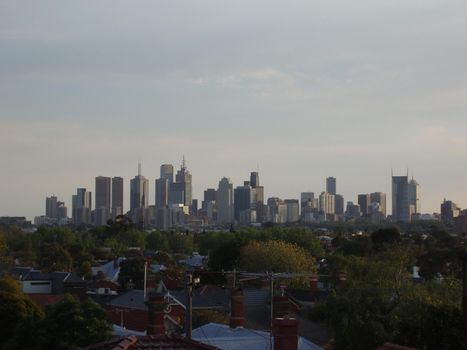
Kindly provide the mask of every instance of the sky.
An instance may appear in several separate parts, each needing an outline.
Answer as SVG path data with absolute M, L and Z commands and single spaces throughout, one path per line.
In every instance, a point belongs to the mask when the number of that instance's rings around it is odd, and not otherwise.
M 323 192 L 327 175 L 337 177 L 337 191 L 356 203 L 358 193 L 386 192 L 390 209 L 391 169 L 397 174 L 409 173 L 421 184 L 423 213 L 437 212 L 444 197 L 467 207 L 467 2 L 463 0 L 300 0 L 282 1 L 270 0 L 128 1 L 112 0 L 0 1 L 0 216 L 44 216 L 46 196 L 56 195 L 71 208 L 71 197 L 79 186 L 93 190 L 96 175 L 125 177 L 125 203 L 129 203 L 129 180 L 136 175 L 138 160 L 142 161 L 143 175 L 150 179 L 150 203 L 154 203 L 154 181 L 163 162 L 179 167 L 183 154 L 193 178 L 194 197 L 201 200 L 204 189 L 216 187 L 224 175 L 238 186 L 259 168 L 261 184 L 265 186 L 265 197 L 298 198 L 301 191 Z

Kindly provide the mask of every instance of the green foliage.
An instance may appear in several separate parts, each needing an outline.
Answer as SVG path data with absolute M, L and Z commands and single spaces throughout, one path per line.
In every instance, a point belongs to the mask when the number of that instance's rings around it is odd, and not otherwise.
M 120 285 L 125 289 L 130 281 L 134 284 L 136 289 L 144 289 L 144 272 L 145 260 L 141 257 L 135 257 L 135 258 L 123 260 L 120 264 L 120 268 L 119 281 Z
M 301 248 L 294 244 L 291 244 L 280 241 L 268 241 L 264 243 L 256 241 L 252 241 L 242 249 L 240 259 L 240 268 L 253 272 L 264 272 L 268 271 L 277 272 L 316 272 L 315 260 L 305 249 Z M 310 278 L 302 277 L 298 277 L 287 282 L 291 285 L 298 286 L 307 285 Z
M 147 235 L 146 238 L 146 247 L 153 250 L 158 251 L 168 252 L 170 248 L 169 249 L 169 245 L 167 237 L 160 232 L 158 231 L 154 231 Z
M 38 261 L 39 267 L 44 271 L 70 271 L 72 264 L 72 258 L 69 252 L 62 246 L 57 243 L 49 243 L 43 245 L 41 250 L 39 254 Z
M 168 238 L 169 249 L 173 253 L 191 254 L 194 250 L 194 245 L 193 236 L 189 234 L 175 233 L 170 233 L 167 238 Z
M 105 310 L 92 300 L 88 299 L 81 303 L 68 294 L 63 299 L 54 305 L 47 307 L 46 312 L 45 328 L 48 334 L 58 335 L 49 339 L 52 348 L 60 349 L 72 346 L 77 346 L 82 347 L 108 339 L 111 333 L 111 325 L 107 318 Z
M 393 245 L 401 240 L 400 232 L 395 226 L 390 228 L 382 228 L 376 231 L 371 234 L 371 240 L 373 244 L 373 248 L 378 251 L 386 249 Z

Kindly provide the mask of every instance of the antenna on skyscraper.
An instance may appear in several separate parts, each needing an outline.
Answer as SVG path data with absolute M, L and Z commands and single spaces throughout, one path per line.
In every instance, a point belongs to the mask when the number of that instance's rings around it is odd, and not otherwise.
M 141 159 L 139 159 L 138 164 L 138 176 L 141 176 Z
M 183 155 L 181 168 L 184 169 L 186 169 L 186 165 L 185 156 Z

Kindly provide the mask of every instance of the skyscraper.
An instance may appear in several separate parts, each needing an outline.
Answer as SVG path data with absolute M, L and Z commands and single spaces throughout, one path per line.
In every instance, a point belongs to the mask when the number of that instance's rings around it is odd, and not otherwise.
M 211 202 L 215 202 L 217 197 L 216 192 L 217 192 L 216 189 L 210 188 L 209 188 L 204 191 L 204 195 L 202 203 L 202 207 L 205 211 L 207 208 L 207 204 Z
M 171 183 L 173 182 L 174 172 L 174 168 L 172 164 L 162 164 L 160 167 L 160 178 L 163 179 L 167 179 L 169 183 Z
M 314 206 L 314 192 L 302 192 L 300 196 L 300 200 L 301 210 L 306 207 L 308 202 L 310 202 L 312 207 Z
M 362 215 L 363 216 L 365 216 L 369 214 L 369 210 L 371 202 L 371 198 L 370 194 L 359 194 L 358 197 L 358 204 L 359 204 Z
M 114 220 L 117 215 L 123 215 L 124 210 L 123 203 L 123 201 L 124 181 L 122 177 L 113 177 L 112 180 L 112 196 L 111 200 L 112 204 L 112 216 Z
M 344 198 L 342 195 L 338 194 L 336 194 L 335 197 L 335 214 L 339 215 L 343 215 L 345 210 L 344 207 Z
M 233 222 L 234 210 L 234 198 L 233 185 L 228 178 L 224 177 L 219 181 L 218 189 L 216 192 L 217 214 L 217 222 L 220 224 L 229 224 Z
M 191 173 L 187 170 L 184 156 L 183 158 L 180 170 L 176 173 L 176 179 L 175 183 L 171 183 L 170 186 L 169 202 L 172 204 L 182 204 L 186 206 L 191 206 L 192 202 L 192 177 Z
M 322 192 L 319 197 L 319 209 L 325 214 L 334 214 L 335 212 L 335 196 L 331 194 L 326 192 Z
M 141 175 L 141 165 L 139 162 L 138 167 L 138 175 L 133 178 L 130 182 L 130 211 L 134 212 L 135 209 L 142 208 L 146 208 L 148 205 L 149 181 L 145 177 Z
M 77 194 L 72 196 L 72 213 L 73 223 L 76 225 L 87 224 L 91 224 L 91 217 L 92 197 L 92 193 L 87 191 L 86 188 L 77 188 Z
M 334 177 L 328 177 L 326 180 L 326 192 L 330 193 L 328 194 L 336 195 L 336 178 Z
M 110 209 L 111 199 L 111 178 L 109 177 L 99 176 L 95 178 L 95 208 L 105 207 Z
M 58 200 L 56 196 L 52 196 L 50 197 L 46 197 L 46 214 L 45 212 L 46 217 L 51 218 L 57 218 L 58 216 L 57 210 L 58 206 Z
M 420 199 L 421 194 L 420 187 L 420 186 L 417 181 L 412 178 L 408 184 L 409 207 L 410 215 L 415 214 L 421 214 Z
M 386 193 L 380 192 L 375 192 L 370 194 L 370 199 L 371 203 L 378 203 L 382 214 L 383 214 L 384 217 L 386 217 Z
M 251 172 L 250 175 L 250 184 L 252 188 L 257 188 L 255 187 L 260 186 L 259 175 L 259 173 L 257 172 Z
M 161 178 L 155 180 L 155 204 L 157 208 L 163 207 L 168 205 L 169 203 L 169 189 L 170 183 L 168 179 L 166 178 Z
M 250 210 L 255 210 L 256 206 L 256 198 L 254 189 L 248 183 L 243 186 L 239 186 L 235 188 L 234 193 L 234 214 L 235 220 L 240 221 L 241 213 Z
M 392 176 L 392 218 L 394 222 L 402 221 L 406 222 L 410 221 L 409 198 L 408 187 L 408 176 Z

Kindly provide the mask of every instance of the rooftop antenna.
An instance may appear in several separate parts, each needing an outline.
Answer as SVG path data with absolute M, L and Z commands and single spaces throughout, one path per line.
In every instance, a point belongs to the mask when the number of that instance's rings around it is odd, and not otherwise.
M 182 159 L 182 163 L 181 167 L 182 169 L 186 169 L 186 165 L 185 156 L 183 155 Z
M 141 159 L 139 159 L 138 164 L 138 176 L 141 176 Z

